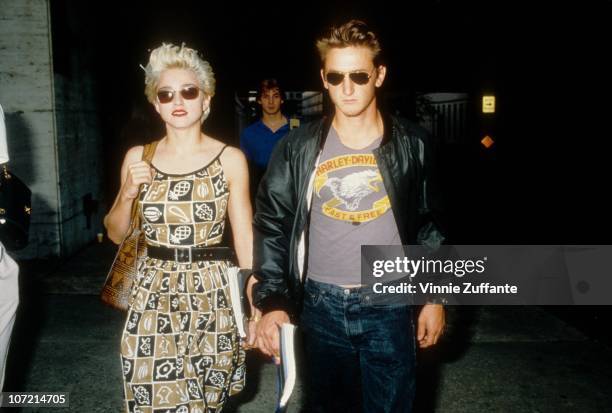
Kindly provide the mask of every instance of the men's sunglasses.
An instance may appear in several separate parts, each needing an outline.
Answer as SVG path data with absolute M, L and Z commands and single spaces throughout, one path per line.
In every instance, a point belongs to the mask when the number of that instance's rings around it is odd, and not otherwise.
M 368 83 L 371 77 L 373 71 L 369 73 L 365 71 L 341 72 L 331 71 L 326 74 L 326 79 L 329 84 L 336 86 L 343 82 L 347 74 L 352 82 L 358 85 L 364 85 Z
M 183 99 L 190 100 L 196 99 L 199 95 L 200 89 L 195 86 L 187 86 L 178 91 L 181 95 Z M 171 89 L 163 89 L 157 91 L 157 98 L 159 102 L 163 104 L 171 102 L 174 98 L 176 91 Z

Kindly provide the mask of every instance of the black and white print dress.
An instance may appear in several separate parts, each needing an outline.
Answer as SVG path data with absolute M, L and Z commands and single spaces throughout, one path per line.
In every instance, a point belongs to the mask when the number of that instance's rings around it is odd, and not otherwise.
M 228 261 L 203 261 L 187 263 L 145 257 L 139 262 L 138 276 L 133 288 L 128 314 L 121 341 L 121 355 L 127 411 L 138 413 L 170 412 L 175 413 L 198 413 L 219 412 L 229 396 L 243 390 L 245 379 L 245 354 L 241 348 L 229 299 L 227 276 Z M 143 186 L 140 196 L 140 210 L 142 227 L 149 245 L 172 247 L 212 246 L 221 242 L 227 209 L 229 191 L 220 160 L 220 153 L 209 164 L 194 172 L 180 175 L 170 174 L 157 170 L 151 184 Z

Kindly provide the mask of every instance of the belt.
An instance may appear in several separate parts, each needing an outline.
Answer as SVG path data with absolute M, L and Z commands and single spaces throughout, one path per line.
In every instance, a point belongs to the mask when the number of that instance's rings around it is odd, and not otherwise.
M 235 253 L 230 247 L 195 247 L 173 248 L 147 245 L 147 257 L 165 260 L 172 260 L 181 263 L 185 263 L 201 261 L 233 261 L 235 258 Z

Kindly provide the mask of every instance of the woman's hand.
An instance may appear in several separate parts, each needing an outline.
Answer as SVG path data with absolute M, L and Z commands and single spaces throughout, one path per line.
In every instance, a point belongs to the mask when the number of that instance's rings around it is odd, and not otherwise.
M 110 210 L 104 219 L 104 225 L 107 230 L 108 237 L 117 244 L 121 243 L 129 229 L 131 218 L 131 210 L 134 200 L 139 194 L 139 186 L 143 183 L 150 183 L 152 180 L 153 172 L 149 164 L 142 160 L 144 146 L 136 146 L 129 149 L 124 158 L 121 169 L 121 187 Z
M 250 307 L 251 316 L 249 319 L 247 329 L 247 336 L 246 341 L 244 347 L 248 349 L 256 347 L 256 328 L 258 323 L 262 316 L 262 312 L 253 305 L 253 291 L 254 285 L 258 282 L 256 278 L 251 274 L 247 282 L 246 289 L 246 293 Z
M 256 348 L 256 335 L 257 323 L 261 320 L 262 314 L 260 310 L 256 309 L 251 309 L 253 315 L 249 318 L 248 322 L 247 331 L 247 336 L 244 347 L 248 349 Z
M 126 178 L 121 191 L 124 198 L 129 199 L 135 199 L 139 193 L 140 184 L 150 184 L 152 180 L 154 172 L 148 162 L 144 161 L 140 161 L 129 165 L 128 165 Z

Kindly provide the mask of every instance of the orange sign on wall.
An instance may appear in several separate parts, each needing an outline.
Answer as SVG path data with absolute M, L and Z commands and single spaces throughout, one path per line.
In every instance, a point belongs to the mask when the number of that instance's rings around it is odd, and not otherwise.
M 488 149 L 494 144 L 494 140 L 488 135 L 486 135 L 481 141 L 481 143 L 484 147 Z

